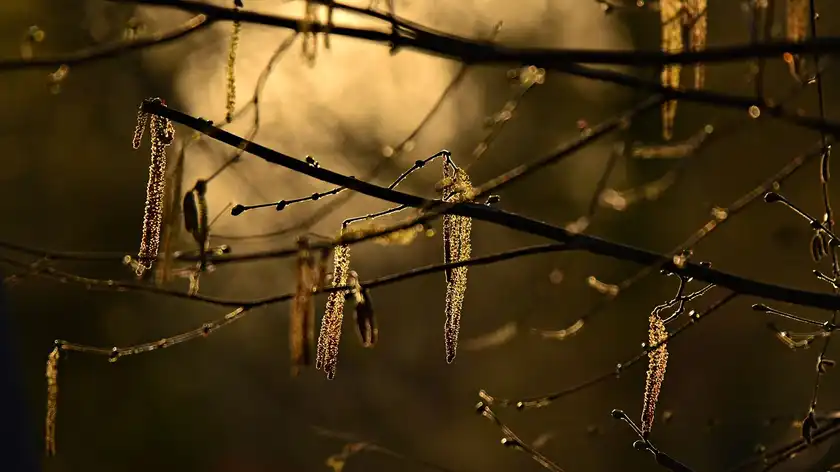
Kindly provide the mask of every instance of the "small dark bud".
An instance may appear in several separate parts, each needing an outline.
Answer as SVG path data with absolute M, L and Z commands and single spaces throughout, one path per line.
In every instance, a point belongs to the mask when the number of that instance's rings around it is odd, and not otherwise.
M 505 437 L 507 438 L 502 438 L 501 443 L 503 446 L 508 447 L 516 448 L 517 447 L 521 447 L 521 443 L 515 439 Z
M 613 409 L 611 412 L 611 416 L 615 419 L 622 419 L 626 418 L 626 413 L 621 410 L 617 409 Z
M 423 160 L 416 160 L 414 164 L 415 167 L 417 168 L 421 168 L 425 165 L 425 161 Z
M 633 442 L 633 446 L 635 450 L 645 451 L 649 449 L 648 445 L 645 441 L 641 440 L 637 440 Z
M 752 307 L 753 310 L 763 312 L 767 312 L 769 311 L 769 307 L 765 306 L 767 305 L 759 304 L 753 304 Z
M 811 444 L 813 440 L 813 435 L 814 431 L 818 426 L 815 416 L 814 412 L 815 411 L 811 410 L 803 421 L 802 425 L 801 434 L 806 443 Z
M 778 194 L 774 192 L 766 192 L 763 197 L 765 202 L 768 203 L 773 203 L 777 202 L 782 201 L 782 197 Z
M 282 200 L 277 203 L 275 208 L 277 212 L 278 211 L 282 211 L 285 208 L 287 204 L 286 201 L 285 201 Z

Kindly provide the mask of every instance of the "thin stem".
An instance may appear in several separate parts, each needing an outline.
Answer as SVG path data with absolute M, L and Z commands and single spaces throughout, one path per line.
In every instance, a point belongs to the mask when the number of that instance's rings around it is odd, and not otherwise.
M 170 31 L 154 33 L 127 40 L 86 48 L 64 55 L 51 57 L 31 58 L 0 59 L 0 71 L 39 68 L 54 68 L 64 65 L 71 67 L 104 59 L 116 57 L 128 52 L 159 46 L 185 37 L 200 31 L 213 24 L 216 19 L 202 14 L 198 14 Z
M 483 396 L 492 400 L 491 404 L 503 407 L 515 407 L 520 410 L 545 407 L 557 400 L 599 384 L 618 377 L 620 373 L 640 362 L 647 357 L 649 353 L 653 351 L 663 344 L 668 343 L 702 319 L 706 318 L 710 314 L 717 311 L 737 297 L 737 293 L 731 292 L 714 303 L 702 312 L 692 312 L 689 320 L 668 335 L 667 339 L 661 342 L 647 346 L 638 354 L 624 362 L 617 364 L 615 369 L 601 374 L 581 383 L 556 392 L 536 397 L 525 398 L 520 400 L 498 398 L 492 397 L 482 390 Z
M 190 296 L 179 292 L 168 291 L 151 286 L 138 286 L 126 284 L 111 288 L 135 289 L 182 298 L 188 298 L 224 306 L 242 305 L 219 319 L 183 333 L 156 341 L 144 343 L 132 346 L 107 348 L 60 341 L 61 349 L 108 356 L 114 359 L 121 357 L 149 352 L 183 343 L 201 337 L 206 337 L 214 331 L 243 318 L 253 309 L 293 299 L 297 294 L 291 293 L 278 296 L 245 302 L 223 301 L 197 295 Z M 405 280 L 458 267 L 486 265 L 525 256 L 565 250 L 568 246 L 561 244 L 547 245 L 528 247 L 467 260 L 416 268 L 403 273 L 391 275 L 361 282 L 360 286 L 370 289 L 395 283 Z M 113 281 L 97 281 L 60 272 L 60 276 L 76 282 L 100 283 Z M 348 290 L 354 288 L 349 286 L 337 286 L 318 289 L 312 293 L 328 293 Z M 52 270 L 45 273 L 56 275 Z
M 831 260 L 833 277 L 836 281 L 840 275 L 840 262 L 837 255 L 837 240 L 833 233 L 834 225 L 833 212 L 831 204 L 829 184 L 830 176 L 830 147 L 825 132 L 821 132 L 822 156 L 821 155 L 820 177 L 822 196 L 825 212 L 825 225 L 824 229 L 833 239 L 833 244 L 829 244 L 829 253 Z M 825 104 L 823 90 L 822 76 L 819 68 L 820 58 L 818 51 L 814 51 L 813 59 L 816 67 L 815 78 L 817 90 L 819 114 L 820 119 L 825 119 Z M 820 386 L 824 372 L 819 367 L 816 373 L 809 410 L 809 414 L 813 413 L 818 403 Z M 814 41 L 818 38 L 817 22 L 817 13 L 814 0 L 809 0 L 809 20 L 811 37 Z M 831 340 L 831 336 L 826 336 L 823 344 L 818 359 L 823 359 L 827 353 Z M 836 325 L 839 310 L 833 310 L 831 320 L 831 326 Z M 832 283 L 832 290 L 835 295 L 840 294 L 840 288 Z

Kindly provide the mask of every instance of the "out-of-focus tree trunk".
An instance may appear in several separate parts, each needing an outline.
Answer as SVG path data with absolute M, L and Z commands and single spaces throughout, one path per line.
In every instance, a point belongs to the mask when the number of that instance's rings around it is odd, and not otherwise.
M 12 343 L 10 310 L 5 301 L 3 284 L 0 284 L 0 419 L 0 469 L 18 472 L 35 472 L 39 470 L 38 460 L 31 427 L 32 419 L 27 414 L 30 410 L 25 404 L 23 381 L 16 356 L 16 343 Z M 0 272 L 0 280 L 4 277 Z

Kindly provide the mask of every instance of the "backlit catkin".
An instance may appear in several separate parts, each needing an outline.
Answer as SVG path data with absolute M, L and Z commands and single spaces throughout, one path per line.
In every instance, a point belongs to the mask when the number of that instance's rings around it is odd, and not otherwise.
M 329 294 L 319 334 L 316 359 L 316 369 L 323 369 L 329 379 L 333 379 L 336 373 L 338 354 L 342 328 L 346 291 L 337 291 Z M 334 251 L 332 286 L 334 287 L 347 285 L 350 263 L 350 248 L 347 244 L 335 246 Z
M 655 411 L 665 374 L 668 357 L 666 342 L 669 337 L 663 321 L 657 312 L 653 312 L 649 319 L 649 336 L 648 340 L 649 346 L 657 346 L 648 353 L 648 364 L 641 422 L 641 428 L 645 438 L 650 432 L 654 422 Z
M 57 345 L 48 357 L 46 365 L 47 395 L 47 399 L 45 429 L 45 447 L 47 455 L 54 455 L 56 451 L 56 434 L 55 430 L 56 426 L 57 405 L 58 393 L 58 364 L 60 356 L 60 351 Z
M 139 148 L 146 123 L 150 121 L 151 149 L 151 160 L 148 179 L 141 242 L 135 274 L 139 277 L 152 266 L 157 257 L 160 244 L 160 234 L 163 221 L 166 161 L 165 148 L 170 145 L 174 138 L 174 127 L 168 119 L 145 113 L 141 109 L 138 113 L 137 126 L 134 133 L 133 144 L 135 149 Z M 150 101 L 160 101 L 160 99 L 153 99 Z
M 453 362 L 456 356 L 462 308 L 467 284 L 468 267 L 464 266 L 445 270 L 446 286 L 445 309 L 445 350 L 447 363 Z M 446 214 L 443 218 L 444 263 L 449 263 L 467 260 L 471 257 L 471 219 L 465 216 Z M 473 190 L 468 176 L 463 169 L 456 167 L 450 162 L 444 162 L 444 173 L 443 200 L 450 203 L 467 201 Z
M 662 51 L 668 53 L 676 53 L 683 52 L 684 47 L 682 34 L 683 24 L 680 17 L 683 13 L 683 0 L 660 0 L 661 25 L 662 30 L 661 47 Z M 677 100 L 669 100 L 662 104 L 662 114 L 663 136 L 664 140 L 670 140 L 673 135 L 673 128 L 677 107 Z M 670 64 L 663 67 L 661 74 L 661 84 L 666 87 L 678 88 L 680 84 L 681 64 Z

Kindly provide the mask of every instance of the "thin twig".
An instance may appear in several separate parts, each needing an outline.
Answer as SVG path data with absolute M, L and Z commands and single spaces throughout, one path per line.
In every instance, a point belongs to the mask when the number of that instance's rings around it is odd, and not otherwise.
M 678 268 L 674 263 L 673 258 L 645 250 L 611 242 L 588 235 L 572 234 L 561 228 L 481 204 L 467 202 L 452 204 L 426 199 L 358 180 L 320 167 L 313 167 L 302 161 L 241 138 L 211 125 L 204 120 L 190 116 L 161 104 L 150 103 L 144 106 L 144 110 L 190 127 L 213 138 L 244 150 L 267 161 L 323 181 L 393 203 L 432 210 L 418 218 L 377 231 L 347 234 L 330 243 L 315 243 L 313 249 L 332 247 L 338 244 L 352 244 L 372 239 L 425 222 L 444 212 L 489 222 L 522 232 L 547 238 L 569 245 L 575 249 L 649 266 L 658 266 L 677 274 L 687 276 L 741 293 L 795 304 L 828 309 L 840 309 L 840 296 L 803 291 L 764 283 L 722 272 L 693 263 L 687 263 Z M 592 132 L 564 146 L 556 153 L 515 169 L 478 187 L 476 195 L 495 190 L 550 163 L 559 161 L 599 137 L 627 122 L 628 117 L 659 104 L 658 100 L 647 100 L 635 109 L 594 128 Z
M 170 31 L 159 33 L 154 33 L 132 39 L 101 45 L 79 50 L 68 54 L 53 57 L 33 58 L 0 59 L 0 71 L 39 68 L 55 68 L 63 65 L 70 66 L 75 66 L 103 59 L 115 57 L 127 52 L 149 48 L 165 44 L 197 32 L 213 24 L 215 19 L 202 14 L 198 14 Z
M 515 407 L 520 410 L 545 407 L 559 399 L 584 390 L 614 378 L 618 378 L 621 373 L 646 358 L 648 354 L 663 344 L 668 343 L 702 319 L 726 305 L 738 296 L 736 292 L 731 292 L 701 312 L 691 312 L 689 320 L 668 335 L 666 339 L 660 343 L 647 346 L 638 354 L 624 362 L 617 364 L 615 369 L 596 376 L 586 381 L 563 390 L 548 394 L 519 400 L 492 397 L 482 390 L 482 396 L 490 399 L 492 405 L 497 405 L 501 407 Z

